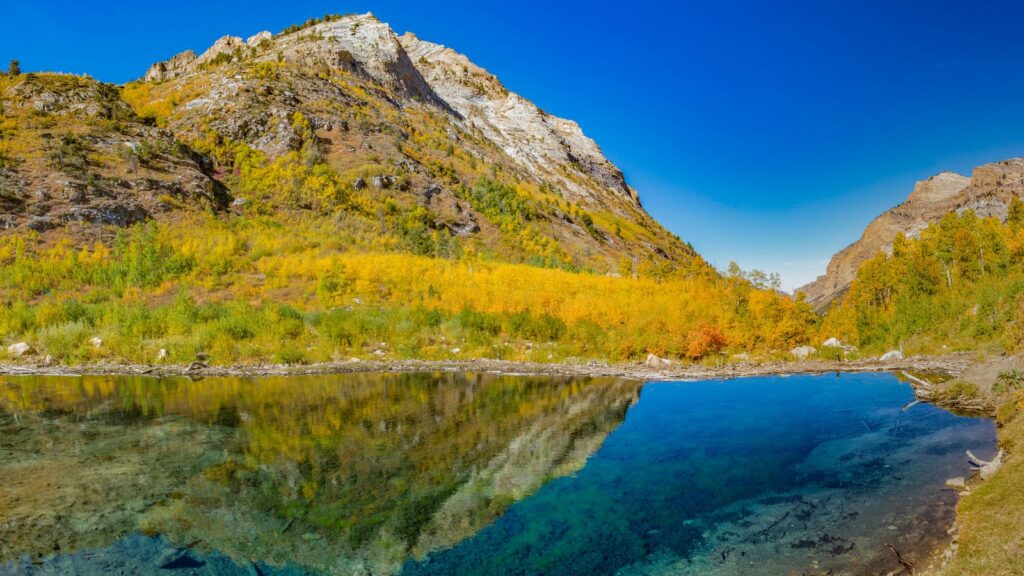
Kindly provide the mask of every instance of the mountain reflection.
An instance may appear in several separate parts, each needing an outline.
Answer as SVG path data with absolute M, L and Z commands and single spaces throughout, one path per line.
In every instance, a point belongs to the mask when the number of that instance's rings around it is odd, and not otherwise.
M 174 379 L 119 377 L 11 377 L 0 379 L 0 440 L 0 562 L 106 545 L 132 532 L 158 533 L 179 544 L 224 552 L 237 561 L 295 565 L 330 573 L 391 573 L 407 559 L 455 545 L 494 521 L 510 504 L 533 493 L 547 480 L 576 472 L 618 424 L 638 395 L 640 383 L 605 379 L 446 374 L 369 374 L 301 377 Z

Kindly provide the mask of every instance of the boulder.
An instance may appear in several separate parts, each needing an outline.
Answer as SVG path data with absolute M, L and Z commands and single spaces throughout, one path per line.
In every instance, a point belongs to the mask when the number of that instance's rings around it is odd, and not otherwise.
M 814 347 L 808 346 L 800 346 L 791 350 L 790 354 L 797 359 L 802 360 L 806 359 L 815 354 L 817 351 Z
M 97 349 L 102 347 L 104 342 L 100 337 L 96 336 L 90 338 L 88 342 L 92 347 Z
M 353 182 L 353 188 L 356 190 L 364 190 L 367 186 L 366 181 L 361 177 L 357 177 Z
M 964 477 L 954 477 L 946 480 L 945 485 L 946 487 L 959 490 L 965 488 L 966 482 Z
M 672 365 L 672 361 L 668 359 L 661 358 L 654 354 L 649 354 L 644 363 L 645 366 L 650 367 L 663 367 Z
M 7 350 L 10 355 L 16 358 L 33 353 L 33 348 L 28 343 L 22 342 L 14 344 L 8 346 Z
M 880 357 L 880 361 L 893 361 L 900 360 L 904 359 L 904 354 L 899 350 L 893 350 L 888 352 L 887 352 Z
M 832 337 L 823 342 L 822 345 L 823 347 L 840 348 L 844 348 L 843 343 L 839 339 Z

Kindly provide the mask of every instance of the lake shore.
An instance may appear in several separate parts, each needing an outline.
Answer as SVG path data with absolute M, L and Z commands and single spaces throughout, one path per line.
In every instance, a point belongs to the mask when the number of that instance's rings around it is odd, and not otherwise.
M 576 363 L 548 363 L 522 362 L 488 359 L 450 360 L 391 360 L 341 361 L 301 365 L 264 364 L 244 365 L 198 365 L 164 364 L 156 365 L 104 362 L 70 366 L 37 362 L 0 363 L 0 375 L 145 375 L 157 377 L 180 376 L 271 376 L 337 374 L 367 372 L 479 372 L 507 374 L 613 377 L 655 381 L 686 379 L 726 378 L 783 374 L 805 374 L 837 372 L 911 371 L 959 376 L 973 364 L 973 355 L 966 352 L 939 356 L 915 356 L 893 361 L 870 359 L 843 361 L 814 360 L 730 363 L 719 366 L 668 364 L 653 366 L 642 363 L 628 363 L 612 364 L 595 361 Z

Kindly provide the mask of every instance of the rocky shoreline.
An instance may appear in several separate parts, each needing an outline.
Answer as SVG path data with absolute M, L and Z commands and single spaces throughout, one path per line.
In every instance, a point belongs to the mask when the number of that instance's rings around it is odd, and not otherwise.
M 910 371 L 958 376 L 972 365 L 972 357 L 968 352 L 941 356 L 917 356 L 888 361 L 873 359 L 846 361 L 805 360 L 793 361 L 732 363 L 719 366 L 635 363 L 611 364 L 595 361 L 580 363 L 538 363 L 485 359 L 459 360 L 391 360 L 345 361 L 300 365 L 265 364 L 220 366 L 195 363 L 188 365 L 154 365 L 105 362 L 73 366 L 51 365 L 44 363 L 0 363 L 0 375 L 147 375 L 155 377 L 184 376 L 233 376 L 244 377 L 333 374 L 369 372 L 479 372 L 504 374 L 614 377 L 653 381 L 741 377 L 786 374 L 806 374 L 836 372 Z

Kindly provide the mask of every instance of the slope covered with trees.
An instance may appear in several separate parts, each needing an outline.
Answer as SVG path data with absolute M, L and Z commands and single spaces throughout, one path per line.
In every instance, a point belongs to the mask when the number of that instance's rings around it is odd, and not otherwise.
M 995 217 L 979 218 L 971 210 L 959 215 L 952 213 L 927 228 L 915 240 L 897 235 L 891 253 L 881 252 L 861 265 L 847 295 L 825 315 L 822 332 L 840 337 L 871 351 L 899 348 L 908 353 L 938 353 L 955 350 L 1017 351 L 1024 342 L 1024 238 L 1024 202 L 1015 197 L 1009 205 L 1009 215 L 1005 223 Z
M 204 353 L 213 363 L 302 362 L 384 357 L 635 360 L 650 353 L 698 362 L 727 352 L 786 350 L 811 336 L 816 320 L 807 308 L 736 272 L 725 279 L 647 214 L 619 171 L 575 123 L 548 115 L 457 53 L 408 35 L 400 37 L 371 15 L 320 18 L 275 34 L 223 38 L 199 57 L 190 51 L 153 66 L 143 79 L 118 88 L 84 77 L 37 73 L 0 75 L 0 202 L 5 203 L 0 240 L 0 332 L 6 345 L 27 342 L 38 359 L 75 363 L 106 359 L 146 362 L 187 362 Z

